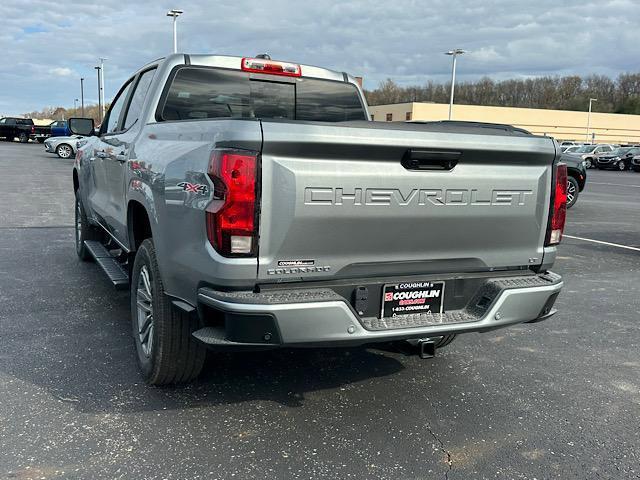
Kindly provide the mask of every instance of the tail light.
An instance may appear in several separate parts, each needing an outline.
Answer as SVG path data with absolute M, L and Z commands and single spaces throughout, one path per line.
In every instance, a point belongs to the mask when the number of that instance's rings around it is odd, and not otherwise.
M 243 58 L 241 64 L 241 69 L 248 72 L 261 73 L 285 76 L 300 77 L 301 75 L 301 69 L 300 65 L 291 63 L 269 60 L 271 59 L 251 58 Z
M 34 134 L 35 134 L 35 126 L 31 126 L 31 133 Z
M 550 246 L 557 245 L 561 241 L 566 219 L 567 189 L 567 166 L 564 164 L 557 164 L 555 171 L 555 182 L 552 194 L 552 202 L 545 245 Z
M 207 236 L 211 244 L 221 255 L 233 257 L 242 256 L 255 256 L 257 249 L 257 189 L 258 153 L 240 150 L 218 149 L 212 153 L 208 173 L 214 185 L 213 199 L 207 208 L 206 213 Z

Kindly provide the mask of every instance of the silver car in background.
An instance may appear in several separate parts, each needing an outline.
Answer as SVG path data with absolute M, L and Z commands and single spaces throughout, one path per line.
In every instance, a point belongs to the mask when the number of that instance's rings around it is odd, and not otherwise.
M 78 135 L 72 135 L 74 136 L 50 137 L 44 141 L 45 151 L 49 153 L 56 153 L 60 158 L 65 159 L 71 158 L 75 156 L 77 149 L 77 142 L 85 137 Z

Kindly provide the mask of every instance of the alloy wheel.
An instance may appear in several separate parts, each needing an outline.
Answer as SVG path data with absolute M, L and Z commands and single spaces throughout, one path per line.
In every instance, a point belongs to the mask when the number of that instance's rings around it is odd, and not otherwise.
M 146 265 L 143 265 L 140 270 L 137 288 L 137 307 L 138 335 L 142 351 L 148 357 L 151 355 L 153 346 L 153 332 L 154 328 L 153 315 L 153 291 L 151 283 L 151 279 L 149 271 Z
M 60 157 L 65 159 L 70 157 L 72 153 L 71 148 L 67 145 L 60 145 L 57 150 L 59 150 L 57 152 Z
M 574 183 L 568 180 L 567 185 L 567 204 L 571 205 L 573 203 L 576 191 L 576 187 Z
M 76 240 L 76 244 L 78 247 L 81 245 L 82 237 L 82 213 L 79 199 L 76 199 L 75 226 Z
M 625 164 L 624 161 L 620 161 L 619 163 L 618 161 L 618 167 L 620 171 L 624 171 L 626 167 L 625 168 Z

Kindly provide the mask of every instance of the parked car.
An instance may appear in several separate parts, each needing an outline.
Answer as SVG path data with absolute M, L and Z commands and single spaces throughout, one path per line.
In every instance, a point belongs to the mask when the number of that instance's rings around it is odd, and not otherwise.
M 636 155 L 632 158 L 631 163 L 632 169 L 636 172 L 640 172 L 640 155 Z
M 559 144 L 561 148 L 564 147 L 574 146 L 578 145 L 576 146 L 582 145 L 578 143 L 573 141 L 561 141 Z
M 412 339 L 423 356 L 431 356 L 460 333 L 491 330 L 522 322 L 536 322 L 551 317 L 562 279 L 550 271 L 563 231 L 566 212 L 567 165 L 557 162 L 555 140 L 508 126 L 468 122 L 384 123 L 370 121 L 364 94 L 353 77 L 337 71 L 261 58 L 174 54 L 144 66 L 124 83 L 111 105 L 98 136 L 92 136 L 93 119 L 69 119 L 71 132 L 88 136 L 78 150 L 73 169 L 76 253 L 83 260 L 94 259 L 116 287 L 129 289 L 132 326 L 137 361 L 143 377 L 152 385 L 193 380 L 203 368 L 206 348 L 221 350 L 257 350 L 286 347 L 361 345 Z
M 52 137 L 48 138 L 44 141 L 45 151 L 51 153 L 57 154 L 61 158 L 66 159 L 75 156 L 78 142 L 84 136 L 75 135 L 62 137 Z
M 66 137 L 71 136 L 71 132 L 69 130 L 67 121 L 63 120 L 58 120 L 60 121 L 55 121 L 50 124 L 50 133 L 52 137 Z
M 44 126 L 40 126 L 36 125 L 33 131 L 30 136 L 31 139 L 43 143 L 46 139 L 50 137 L 63 136 L 69 136 L 70 134 L 68 129 L 67 122 L 63 120 L 59 120 L 51 123 L 51 124 Z
M 598 155 L 596 165 L 598 169 L 614 169 L 623 171 L 632 168 L 632 158 L 636 155 L 640 154 L 640 147 L 620 147 L 607 154 Z
M 13 141 L 17 137 L 21 143 L 27 143 L 31 135 L 35 133 L 36 129 L 32 119 L 13 117 L 0 118 L 0 137 L 4 138 L 5 141 Z
M 579 148 L 570 154 L 578 156 L 584 160 L 586 168 L 594 168 L 595 166 L 597 156 L 601 154 L 610 153 L 613 149 L 612 145 L 604 144 L 591 144 L 587 145 L 584 145 Z
M 561 152 L 564 153 L 573 153 L 581 147 L 583 145 L 573 145 L 569 146 L 561 147 Z
M 571 208 L 577 202 L 579 194 L 584 190 L 587 178 L 587 172 L 583 160 L 579 157 L 565 153 L 561 155 L 560 161 L 567 165 L 567 208 Z

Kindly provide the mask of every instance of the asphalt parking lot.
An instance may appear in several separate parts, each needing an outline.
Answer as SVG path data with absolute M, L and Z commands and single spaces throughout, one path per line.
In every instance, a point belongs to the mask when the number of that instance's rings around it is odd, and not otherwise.
M 186 387 L 161 389 L 144 386 L 138 375 L 129 331 L 128 294 L 114 291 L 95 265 L 78 262 L 73 244 L 72 162 L 44 153 L 42 145 L 0 144 L 0 445 L 0 479 L 67 479 L 334 478 L 453 479 L 640 478 L 640 251 L 622 247 L 640 248 L 640 173 L 590 171 L 587 189 L 569 212 L 567 232 L 555 270 L 564 276 L 565 287 L 557 303 L 559 313 L 548 322 L 460 337 L 431 361 L 372 349 L 280 351 L 239 355 L 211 355 L 203 378 Z

